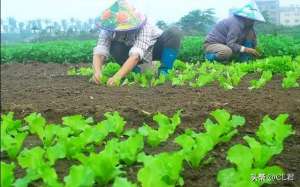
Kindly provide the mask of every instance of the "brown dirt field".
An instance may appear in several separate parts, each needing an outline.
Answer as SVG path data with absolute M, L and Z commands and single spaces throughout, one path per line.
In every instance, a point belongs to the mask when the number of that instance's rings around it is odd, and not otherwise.
M 295 173 L 294 181 L 285 181 L 271 186 L 275 187 L 300 186 L 300 89 L 293 89 L 285 90 L 281 88 L 281 77 L 275 77 L 265 88 L 254 91 L 248 91 L 249 81 L 258 76 L 252 75 L 247 76 L 238 87 L 230 91 L 226 91 L 214 85 L 199 89 L 194 89 L 187 87 L 174 87 L 166 85 L 148 89 L 133 87 L 110 88 L 89 83 L 88 78 L 66 76 L 67 69 L 72 65 L 30 63 L 28 64 L 17 64 L 1 65 L 1 113 L 13 111 L 19 119 L 32 112 L 40 112 L 50 122 L 59 122 L 62 116 L 77 114 L 92 116 L 98 120 L 102 119 L 105 112 L 118 111 L 127 120 L 127 128 L 138 127 L 144 122 L 149 122 L 153 116 L 147 115 L 144 111 L 151 113 L 161 112 L 170 115 L 179 109 L 183 109 L 182 125 L 176 130 L 176 135 L 183 132 L 187 127 L 198 131 L 203 130 L 202 123 L 209 117 L 209 113 L 215 109 L 224 108 L 234 114 L 246 117 L 247 123 L 244 127 L 239 129 L 240 135 L 236 136 L 228 143 L 218 146 L 208 155 L 214 159 L 210 164 L 202 166 L 199 170 L 194 170 L 187 166 L 182 174 L 186 187 L 218 187 L 216 180 L 217 171 L 230 165 L 225 159 L 227 150 L 233 145 L 242 142 L 243 135 L 253 135 L 262 120 L 263 116 L 268 114 L 272 117 L 276 117 L 279 113 L 289 113 L 289 123 L 293 124 L 297 134 L 287 139 L 283 153 L 275 157 L 270 163 L 280 165 L 289 173 Z M 146 152 L 152 154 L 177 149 L 172 142 L 175 135 L 158 149 L 145 148 Z M 68 174 L 68 169 L 73 162 L 67 161 L 60 161 L 55 165 L 60 178 Z M 130 168 L 125 168 L 131 180 L 136 180 L 136 173 L 141 165 L 136 165 Z M 29 137 L 25 144 L 27 148 L 41 143 L 34 137 Z M 24 171 L 18 169 L 16 173 L 18 177 L 23 175 Z M 1 159 L 6 159 L 3 154 Z

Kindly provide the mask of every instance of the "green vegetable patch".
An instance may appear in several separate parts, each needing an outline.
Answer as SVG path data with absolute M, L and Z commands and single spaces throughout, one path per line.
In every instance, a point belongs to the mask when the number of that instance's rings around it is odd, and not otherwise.
M 210 153 L 218 146 L 228 143 L 234 138 L 239 136 L 239 129 L 248 123 L 243 116 L 231 114 L 222 108 L 211 112 L 209 118 L 203 123 L 204 131 L 196 131 L 192 129 L 187 129 L 183 132 L 179 129 L 183 124 L 182 109 L 170 116 L 160 113 L 154 114 L 152 123 L 145 123 L 138 128 L 127 128 L 127 121 L 117 112 L 109 112 L 104 114 L 104 120 L 97 122 L 92 117 L 87 118 L 81 115 L 66 116 L 62 118 L 62 124 L 50 124 L 40 113 L 33 113 L 20 120 L 15 119 L 12 112 L 1 115 L 1 155 L 6 155 L 7 159 L 1 161 L 1 186 L 6 187 L 12 186 L 21 187 L 29 186 L 37 182 L 43 186 L 59 187 L 63 186 L 72 187 L 106 186 L 121 187 L 168 187 L 185 185 L 185 180 L 182 174 L 185 168 L 201 169 L 208 162 Z M 285 139 L 295 133 L 292 126 L 284 122 L 288 119 L 288 114 L 281 114 L 274 120 L 267 116 L 263 120 L 254 137 L 247 136 L 243 138 L 248 145 L 238 144 L 230 148 L 227 153 L 227 160 L 234 166 L 218 171 L 216 179 L 222 187 L 243 186 L 260 186 L 273 183 L 273 180 L 257 181 L 251 181 L 250 176 L 262 173 L 275 175 L 284 174 L 284 168 L 276 165 L 269 165 L 270 158 L 283 152 Z M 68 161 L 73 161 L 66 175 L 62 180 L 56 170 L 57 161 Z M 25 141 L 29 136 L 36 136 L 41 143 L 37 146 L 24 147 Z M 159 150 L 168 141 L 174 144 L 175 149 L 168 152 Z M 132 177 L 128 176 L 128 171 L 131 167 L 136 169 L 136 180 L 132 180 Z M 16 175 L 16 168 L 21 168 L 24 172 L 23 176 Z M 149 154 L 146 149 L 156 149 L 156 154 Z

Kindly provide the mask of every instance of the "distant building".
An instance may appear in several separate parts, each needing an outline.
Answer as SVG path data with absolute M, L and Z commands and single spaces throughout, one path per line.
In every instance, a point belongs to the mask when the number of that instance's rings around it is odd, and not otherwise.
M 276 25 L 280 24 L 280 4 L 279 0 L 256 0 L 256 2 L 260 10 L 263 14 L 264 16 L 268 16 L 267 17 L 271 23 L 278 24 Z
M 300 25 L 300 6 L 292 5 L 294 6 L 286 7 L 281 7 L 280 10 L 280 24 L 282 25 L 289 26 L 293 26 Z

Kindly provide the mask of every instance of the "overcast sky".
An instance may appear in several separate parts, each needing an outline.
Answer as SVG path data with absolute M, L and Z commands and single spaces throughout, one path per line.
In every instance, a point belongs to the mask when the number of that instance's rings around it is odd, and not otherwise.
M 100 15 L 100 12 L 108 6 L 114 0 L 1 0 L 1 17 L 4 18 L 11 16 L 23 21 L 39 18 L 43 19 L 46 18 L 57 20 L 65 18 L 67 19 L 72 17 L 84 20 L 90 18 L 94 18 Z M 160 20 L 164 20 L 168 22 L 174 22 L 190 11 L 196 9 L 201 9 L 214 8 L 219 18 L 227 17 L 229 8 L 236 7 L 246 0 L 128 0 L 135 4 L 137 8 L 141 10 L 154 21 Z M 281 6 L 286 6 L 292 4 L 300 5 L 300 0 L 281 0 Z

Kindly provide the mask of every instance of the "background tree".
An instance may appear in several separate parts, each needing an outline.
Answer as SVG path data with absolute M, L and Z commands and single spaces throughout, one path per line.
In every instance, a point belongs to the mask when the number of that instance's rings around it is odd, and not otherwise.
M 17 22 L 15 18 L 11 17 L 9 17 L 8 20 L 9 32 L 13 33 L 16 32 L 17 28 Z
M 157 20 L 156 26 L 161 29 L 164 30 L 166 30 L 168 27 L 167 23 L 164 21 L 163 20 L 159 20 L 158 22 Z
M 256 31 L 257 31 L 261 34 L 272 34 L 277 35 L 278 31 L 279 33 L 281 29 L 284 29 L 279 25 L 277 25 L 273 23 L 273 21 L 269 15 L 267 11 L 263 11 L 262 13 L 266 21 L 267 22 L 262 23 L 258 23 L 255 25 L 256 29 Z
M 73 33 L 75 30 L 75 18 L 70 18 L 70 27 L 68 29 L 68 33 Z
M 24 22 L 19 22 L 18 25 L 19 33 L 23 33 L 24 31 L 24 26 L 25 26 Z
M 99 18 L 91 18 L 83 21 L 73 18 L 67 20 L 65 19 L 58 21 L 54 21 L 47 19 L 45 20 L 39 19 L 24 21 L 18 21 L 12 17 L 1 19 L 1 38 L 4 43 L 17 42 L 47 41 L 53 40 L 76 39 L 82 40 L 91 39 L 95 40 L 98 36 L 99 28 L 98 24 L 99 22 Z M 195 10 L 190 12 L 184 16 L 177 22 L 169 24 L 162 20 L 158 21 L 156 25 L 163 30 L 174 25 L 179 27 L 183 30 L 185 35 L 191 35 L 204 36 L 216 22 L 215 14 L 213 9 L 209 9 L 207 10 Z M 259 34 L 290 35 L 296 38 L 300 38 L 300 26 L 289 27 L 285 26 L 272 24 L 266 12 L 263 13 L 267 21 L 266 23 L 260 23 L 256 25 L 256 29 Z
M 80 20 L 76 20 L 75 23 L 75 32 L 81 32 L 82 28 L 82 22 Z
M 215 24 L 216 16 L 215 18 L 215 13 L 214 9 L 208 9 L 206 10 L 194 10 L 190 12 L 186 15 L 182 17 L 178 23 L 178 24 L 184 32 L 186 34 L 192 35 L 203 34 L 203 35 L 207 33 L 210 28 Z
M 268 12 L 267 11 L 263 11 L 262 14 L 266 21 L 265 23 L 271 23 L 272 21 L 270 16 Z
M 63 19 L 62 21 L 61 19 L 61 25 L 64 33 L 65 32 L 66 32 L 68 28 L 68 24 L 67 20 Z
M 36 20 L 32 20 L 31 23 L 30 27 L 31 27 L 32 32 L 35 34 L 40 32 L 43 31 L 42 27 L 39 27 L 38 21 Z
M 40 30 L 44 29 L 43 28 L 42 21 L 41 19 L 36 19 L 38 20 L 34 20 L 36 27 Z
M 1 18 L 1 32 L 5 32 L 5 33 L 9 32 L 9 29 L 7 23 L 4 19 Z

